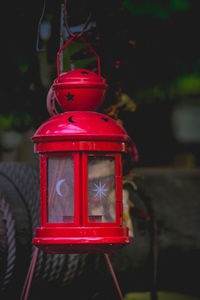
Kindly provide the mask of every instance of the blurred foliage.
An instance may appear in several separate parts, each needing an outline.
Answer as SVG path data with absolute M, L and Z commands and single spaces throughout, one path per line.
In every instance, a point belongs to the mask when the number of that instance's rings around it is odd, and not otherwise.
M 177 92 L 177 95 L 196 95 L 200 94 L 200 74 L 190 73 L 177 78 L 175 82 L 175 84 L 170 87 L 170 91 L 171 91 L 173 95 L 173 90 L 175 91 L 175 95 Z
M 157 292 L 158 300 L 198 300 L 198 297 L 193 296 L 189 295 L 182 294 L 180 293 L 164 291 L 159 291 Z M 151 293 L 149 292 L 136 292 L 134 293 L 128 293 L 127 296 L 126 294 L 124 299 L 127 300 L 150 300 L 151 298 Z
M 18 70 L 23 73 L 27 72 L 29 66 L 29 62 L 27 62 L 24 60 L 24 56 L 20 55 L 22 54 L 17 54 L 15 59 Z
M 187 95 L 191 96 L 200 95 L 200 74 L 196 73 L 189 73 L 191 74 L 186 74 L 178 77 L 171 83 L 167 86 L 161 85 L 157 85 L 147 88 L 142 89 L 137 92 L 135 97 L 139 103 L 150 103 L 170 100 L 174 100 L 175 101 L 178 97 L 183 96 L 187 96 Z
M 86 46 L 83 42 L 72 41 L 63 51 L 63 55 L 64 69 L 63 71 L 70 70 L 71 68 L 71 63 L 73 63 L 75 69 L 80 69 L 88 67 L 86 66 L 88 65 L 96 60 L 96 56 L 95 58 L 93 54 L 92 57 L 87 57 L 90 56 L 90 52 Z
M 16 112 L 12 112 L 5 114 L 0 114 L 0 129 L 5 130 L 9 130 L 11 129 L 22 132 L 29 128 L 32 122 L 32 119 L 30 114 L 29 113 L 20 111 L 21 112 L 14 111 Z
M 153 16 L 157 18 L 165 19 L 170 17 L 172 13 L 179 11 L 185 11 L 189 10 L 190 6 L 190 2 L 187 0 L 176 0 L 164 1 L 159 3 L 156 1 L 145 0 L 145 1 L 124 0 L 122 4 L 123 6 L 124 7 L 128 9 L 133 15 L 149 15 Z

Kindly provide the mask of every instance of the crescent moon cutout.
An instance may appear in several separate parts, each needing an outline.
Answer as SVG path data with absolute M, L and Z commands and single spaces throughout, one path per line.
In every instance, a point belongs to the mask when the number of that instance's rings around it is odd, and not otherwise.
M 77 122 L 72 120 L 73 115 L 72 117 L 71 115 L 68 119 L 69 122 L 73 123 L 77 123 Z
M 56 189 L 57 193 L 60 197 L 63 197 L 63 193 L 62 195 L 60 188 L 61 188 L 61 184 L 67 179 L 62 179 L 58 181 L 56 185 Z
M 83 74 L 90 74 L 86 71 L 82 71 L 81 74 L 85 75 Z

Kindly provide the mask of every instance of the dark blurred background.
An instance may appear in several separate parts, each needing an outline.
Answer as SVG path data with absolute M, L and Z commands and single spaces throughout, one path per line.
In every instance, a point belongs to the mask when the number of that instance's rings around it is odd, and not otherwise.
M 198 34 L 200 22 L 198 5 L 198 1 L 191 0 L 141 1 L 136 0 L 94 1 L 89 0 L 83 1 L 75 0 L 67 2 L 68 23 L 72 31 L 80 31 L 90 12 L 91 18 L 85 36 L 99 55 L 101 59 L 101 68 L 102 74 L 107 80 L 109 87 L 106 99 L 99 111 L 106 112 L 114 112 L 114 116 L 122 121 L 124 126 L 137 145 L 139 156 L 138 166 L 183 166 L 192 167 L 199 166 L 200 130 L 200 44 L 198 40 Z M 45 50 L 40 52 L 36 51 L 36 47 L 38 24 L 43 8 L 43 0 L 30 2 L 18 1 L 6 2 L 1 12 L 1 50 L 3 50 L 1 66 L 2 70 L 0 93 L 1 100 L 0 121 L 1 143 L 1 160 L 15 160 L 24 161 L 35 160 L 32 156 L 33 148 L 29 138 L 40 124 L 49 117 L 46 107 L 46 95 L 56 76 L 56 55 L 60 45 L 60 27 L 61 1 L 47 1 L 43 18 L 40 27 L 39 48 Z M 70 69 L 69 61 L 73 63 L 75 68 L 82 67 L 96 71 L 96 61 L 78 39 L 65 51 L 64 60 L 64 72 Z M 67 41 L 67 32 L 65 27 L 63 37 Z M 11 138 L 4 136 L 10 133 Z
M 200 240 L 199 233 L 200 123 L 200 45 L 199 41 L 200 13 L 198 1 L 192 0 L 96 0 L 72 0 L 67 2 L 67 21 L 72 33 L 81 31 L 89 15 L 91 16 L 84 36 L 101 58 L 101 73 L 109 85 L 105 101 L 98 111 L 112 117 L 123 126 L 136 144 L 139 155 L 137 163 L 131 160 L 126 172 L 124 187 L 136 208 L 150 215 L 150 223 L 136 214 L 130 217 L 133 224 L 134 232 L 133 243 L 123 251 L 115 254 L 112 259 L 124 293 L 133 291 L 166 290 L 176 291 L 199 297 Z M 24 199 L 33 199 L 35 209 L 35 197 L 37 193 L 38 217 L 39 221 L 39 175 L 31 177 L 26 170 L 28 164 L 38 167 L 39 158 L 35 155 L 31 138 L 36 130 L 49 116 L 46 105 L 47 94 L 57 75 L 56 66 L 56 56 L 62 42 L 66 42 L 69 38 L 65 25 L 61 26 L 61 6 L 64 1 L 45 1 L 45 8 L 43 18 L 44 0 L 22 1 L 3 2 L 1 10 L 1 65 L 0 98 L 1 103 L 0 116 L 0 156 L 1 190 L 6 192 L 18 209 L 17 194 L 23 195 L 22 191 L 26 188 Z M 79 39 L 75 39 L 63 52 L 63 71 L 67 72 L 73 68 L 84 68 L 97 72 L 97 60 Z M 100 267 L 100 275 L 96 277 L 94 260 L 90 265 L 85 264 L 85 273 L 101 282 L 106 294 L 106 286 L 115 291 L 115 287 L 107 280 L 105 268 Z M 72 284 L 72 291 L 82 292 L 77 286 L 85 287 L 86 278 Z M 5 254 L 8 247 L 1 240 L 0 252 Z M 23 167 L 5 163 L 12 162 L 26 163 Z M 6 234 L 5 221 L 2 216 L 2 232 Z M 66 259 L 66 266 L 73 274 L 73 269 Z M 12 195 L 10 185 L 18 188 Z M 1 254 L 0 258 L 5 265 L 6 258 Z M 19 224 L 23 224 L 25 218 L 20 217 Z M 78 273 L 79 264 L 73 263 Z M 15 277 L 18 287 L 18 272 Z M 31 244 L 31 233 L 27 245 Z M 41 285 L 44 281 L 38 280 Z

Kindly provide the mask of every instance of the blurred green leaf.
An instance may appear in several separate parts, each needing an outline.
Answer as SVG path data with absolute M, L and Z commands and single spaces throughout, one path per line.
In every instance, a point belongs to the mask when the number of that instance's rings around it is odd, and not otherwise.
M 0 129 L 4 130 L 8 130 L 12 128 L 12 115 L 5 116 L 1 114 L 0 115 Z
M 26 112 L 11 112 L 8 114 L 4 114 L 6 115 L 0 114 L 0 129 L 5 130 L 14 129 L 20 131 L 24 131 L 31 126 L 32 119 L 30 115 Z
M 16 58 L 16 63 L 19 70 L 19 71 L 24 73 L 28 70 L 29 64 L 30 63 L 26 62 L 25 58 L 21 55 L 18 54 Z
M 82 50 L 86 49 L 86 45 L 82 42 L 72 41 L 69 45 L 69 46 L 64 49 L 63 54 L 63 58 L 64 72 L 67 71 L 71 70 L 70 62 L 73 55 L 81 51 Z M 96 58 L 94 55 L 93 57 L 89 57 L 78 59 L 74 61 L 73 61 L 75 69 L 84 68 L 90 63 L 96 60 Z
M 198 300 L 199 298 L 192 296 L 179 293 L 175 293 L 166 291 L 159 291 L 157 292 L 158 298 L 158 300 Z M 129 293 L 125 295 L 124 300 L 150 300 L 151 298 L 151 293 L 149 292 L 139 292 L 135 293 Z
M 130 0 L 124 0 L 122 3 L 123 7 L 127 8 L 132 14 L 137 15 L 151 15 L 157 18 L 164 19 L 165 19 L 169 18 L 172 12 L 182 11 L 186 11 L 190 9 L 190 4 L 188 0 L 172 0 L 166 5 L 155 3 L 152 1 L 147 0 L 138 5 L 134 3 Z
M 186 11 L 190 9 L 190 2 L 187 0 L 171 0 L 169 6 L 169 8 L 173 11 Z
M 135 98 L 137 103 L 152 103 L 158 101 L 163 101 L 167 99 L 172 99 L 172 100 L 179 96 L 194 95 L 199 95 L 200 93 L 200 74 L 198 73 L 190 73 L 177 77 L 176 80 L 167 86 L 165 85 L 156 85 L 138 90 Z
M 173 90 L 173 93 L 176 95 L 191 95 L 200 94 L 200 74 L 196 74 L 190 73 L 192 74 L 187 74 L 183 76 L 177 78 L 174 83 L 170 86 L 171 94 Z

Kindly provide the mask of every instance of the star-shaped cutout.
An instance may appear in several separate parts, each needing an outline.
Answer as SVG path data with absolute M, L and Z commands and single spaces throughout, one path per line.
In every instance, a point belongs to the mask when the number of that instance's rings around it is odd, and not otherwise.
M 70 93 L 69 91 L 67 95 L 64 96 L 67 97 L 67 101 L 74 101 L 73 97 L 75 96 L 71 94 Z
M 102 117 L 102 121 L 103 120 L 106 122 L 108 122 L 108 119 L 104 117 Z
M 87 71 L 83 71 L 80 73 L 84 74 L 88 74 L 88 72 Z

